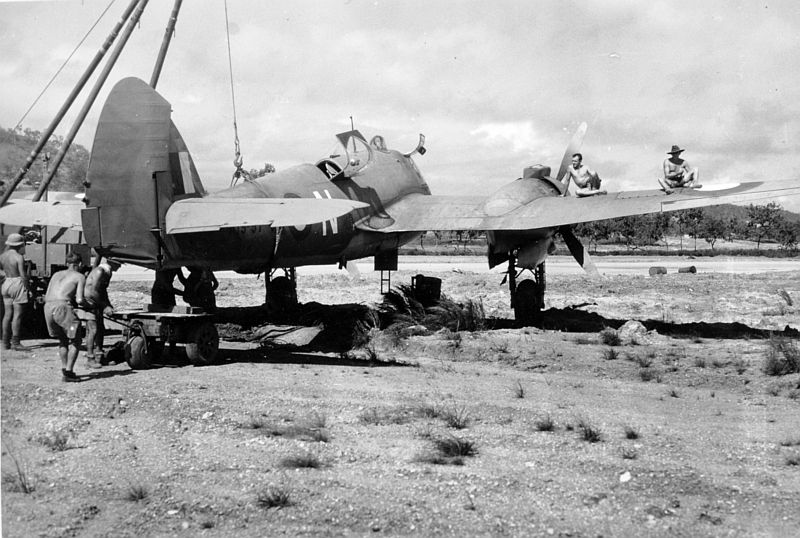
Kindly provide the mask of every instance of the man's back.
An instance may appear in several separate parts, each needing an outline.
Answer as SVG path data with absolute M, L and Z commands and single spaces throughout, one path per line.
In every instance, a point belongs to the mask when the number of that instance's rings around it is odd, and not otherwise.
M 66 269 L 55 273 L 51 278 L 46 292 L 45 301 L 67 301 L 74 305 L 83 300 L 83 287 L 85 279 L 81 273 L 70 269 Z
M 7 278 L 13 278 L 21 276 L 20 268 L 24 266 L 24 260 L 23 256 L 13 249 L 8 249 L 0 255 L 0 267 Z
M 92 269 L 86 278 L 84 292 L 86 300 L 91 302 L 96 305 L 101 306 L 108 304 L 107 291 L 111 276 L 101 265 Z

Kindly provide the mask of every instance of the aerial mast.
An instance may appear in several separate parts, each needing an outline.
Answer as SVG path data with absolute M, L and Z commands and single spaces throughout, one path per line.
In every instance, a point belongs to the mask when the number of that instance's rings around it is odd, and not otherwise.
M 139 20 L 149 0 L 137 0 L 139 6 L 131 17 L 120 39 L 99 76 L 71 129 L 65 138 L 46 179 L 42 182 L 32 200 L 38 202 L 57 171 L 78 131 L 106 80 Z
M 170 18 L 168 22 L 156 62 L 150 81 L 150 86 L 155 90 L 171 40 L 174 35 L 174 31 L 179 11 L 183 0 L 175 0 Z

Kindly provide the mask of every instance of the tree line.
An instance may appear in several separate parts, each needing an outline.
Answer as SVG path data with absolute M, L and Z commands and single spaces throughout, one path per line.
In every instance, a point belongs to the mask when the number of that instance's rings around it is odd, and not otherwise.
M 698 239 L 704 242 L 713 251 L 720 240 L 726 241 L 743 240 L 755 242 L 758 251 L 764 242 L 774 242 L 781 249 L 796 253 L 800 239 L 800 221 L 794 215 L 783 210 L 782 206 L 774 201 L 763 205 L 751 204 L 743 209 L 729 206 L 690 209 L 676 212 L 639 215 L 579 224 L 575 226 L 575 233 L 582 238 L 590 249 L 597 250 L 598 244 L 609 243 L 623 244 L 630 250 L 650 246 L 666 245 L 666 237 L 680 237 L 680 250 L 697 250 Z M 693 240 L 693 244 L 684 245 L 683 240 L 687 237 Z

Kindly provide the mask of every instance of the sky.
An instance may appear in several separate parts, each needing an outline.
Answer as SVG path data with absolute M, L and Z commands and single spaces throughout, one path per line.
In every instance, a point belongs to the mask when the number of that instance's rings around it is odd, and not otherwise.
M 800 179 L 800 1 L 493 0 L 465 1 L 425 0 L 227 0 L 227 10 L 238 134 L 245 168 L 259 168 L 267 161 L 279 169 L 320 159 L 336 150 L 335 134 L 350 129 L 350 119 L 367 138 L 381 133 L 390 148 L 410 152 L 423 132 L 428 153 L 414 158 L 434 194 L 488 194 L 520 176 L 524 167 L 539 162 L 557 169 L 573 131 L 585 120 L 589 128 L 582 147 L 585 162 L 600 174 L 608 191 L 656 188 L 666 153 L 674 143 L 686 149 L 682 157 L 700 169 L 702 184 L 765 179 Z M 185 0 L 157 90 L 172 104 L 173 119 L 190 149 L 206 188 L 213 191 L 230 185 L 234 154 L 233 110 L 224 0 Z M 0 2 L 0 127 L 14 127 L 111 0 Z M 114 82 L 130 75 L 149 80 L 173 2 L 169 0 L 151 0 L 76 139 L 90 149 L 101 106 Z M 44 131 L 124 11 L 129 0 L 116 0 L 23 122 L 23 127 Z M 800 197 L 778 199 L 787 210 L 800 211 Z M 66 135 L 77 113 L 70 112 L 55 133 Z M 95 79 L 91 79 L 74 108 L 77 112 Z

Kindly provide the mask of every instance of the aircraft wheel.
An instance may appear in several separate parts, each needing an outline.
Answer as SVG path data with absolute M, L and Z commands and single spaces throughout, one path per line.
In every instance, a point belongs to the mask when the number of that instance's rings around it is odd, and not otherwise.
M 152 358 L 144 337 L 137 335 L 129 338 L 125 345 L 125 358 L 129 366 L 134 370 L 147 369 L 152 366 Z
M 214 324 L 210 322 L 204 322 L 191 332 L 190 340 L 186 345 L 186 355 L 193 364 L 197 366 L 203 366 L 212 364 L 215 362 L 219 347 L 219 338 L 217 330 Z
M 267 310 L 270 315 L 278 317 L 288 316 L 296 310 L 298 303 L 295 283 L 290 279 L 284 276 L 273 278 L 268 284 L 266 302 Z
M 528 326 L 535 323 L 543 306 L 543 289 L 534 280 L 526 279 L 519 283 L 516 288 L 513 302 L 516 322 L 523 326 Z

